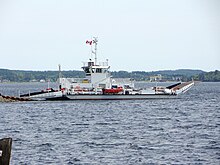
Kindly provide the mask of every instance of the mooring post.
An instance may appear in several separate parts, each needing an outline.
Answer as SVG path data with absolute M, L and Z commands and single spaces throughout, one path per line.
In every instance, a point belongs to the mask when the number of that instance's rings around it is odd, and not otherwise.
M 10 163 L 11 152 L 12 142 L 12 138 L 3 138 L 5 139 L 0 139 L 0 165 L 9 165 Z

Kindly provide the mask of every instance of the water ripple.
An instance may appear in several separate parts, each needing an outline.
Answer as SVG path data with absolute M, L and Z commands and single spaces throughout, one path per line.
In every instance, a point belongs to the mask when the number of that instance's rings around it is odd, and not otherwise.
M 12 159 L 11 164 L 56 164 L 60 165 L 67 164 L 79 164 L 83 165 L 98 164 L 109 164 L 113 165 L 124 164 L 145 164 L 149 165 L 166 164 L 218 164 L 220 160 L 220 136 L 219 132 L 220 120 L 220 83 L 201 83 L 184 95 L 179 99 L 171 100 L 102 101 L 78 101 L 36 102 L 0 103 L 0 138 L 11 136 L 13 139 Z

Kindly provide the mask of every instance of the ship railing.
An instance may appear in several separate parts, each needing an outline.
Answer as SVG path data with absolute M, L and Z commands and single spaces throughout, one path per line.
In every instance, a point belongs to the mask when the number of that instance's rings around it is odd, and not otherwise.
M 74 83 L 90 83 L 92 82 L 88 79 L 82 78 L 67 78 L 69 82 Z
M 108 66 L 108 61 L 104 61 L 106 62 L 98 62 L 98 64 L 96 65 L 103 66 Z M 83 67 L 87 67 L 88 66 L 88 62 L 83 62 Z
M 112 81 L 113 84 L 117 84 L 123 86 L 125 86 L 126 85 L 131 87 L 134 88 L 134 80 L 132 80 L 129 78 L 113 78 Z
M 99 65 L 102 66 L 108 66 L 108 62 L 99 62 Z

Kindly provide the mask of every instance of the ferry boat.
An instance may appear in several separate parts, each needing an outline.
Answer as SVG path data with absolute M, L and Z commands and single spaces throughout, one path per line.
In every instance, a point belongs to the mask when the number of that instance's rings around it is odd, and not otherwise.
M 49 88 L 46 90 L 39 92 L 35 92 L 21 95 L 21 97 L 27 97 L 33 100 L 94 100 L 116 100 L 149 99 L 154 99 L 175 98 L 182 93 L 184 93 L 190 89 L 194 85 L 193 81 L 182 83 L 180 82 L 170 86 L 165 87 L 161 87 L 157 86 L 146 89 L 136 89 L 134 85 L 134 80 L 130 79 L 116 79 L 111 76 L 110 71 L 110 67 L 108 64 L 108 59 L 104 62 L 97 62 L 97 45 L 98 41 L 95 37 L 90 41 L 86 41 L 87 44 L 96 46 L 93 51 L 91 47 L 92 52 L 95 56 L 94 60 L 90 59 L 84 64 L 82 68 L 85 73 L 85 78 L 66 78 L 62 77 L 60 64 L 59 67 L 59 73 L 58 84 L 59 88 L 56 90 Z

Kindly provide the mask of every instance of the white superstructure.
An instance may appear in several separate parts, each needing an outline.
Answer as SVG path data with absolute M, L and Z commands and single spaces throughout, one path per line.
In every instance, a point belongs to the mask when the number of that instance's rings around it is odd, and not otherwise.
M 108 59 L 104 62 L 97 62 L 97 45 L 98 41 L 95 37 L 92 41 L 93 44 L 95 44 L 95 51 L 91 50 L 93 51 L 91 52 L 95 54 L 95 60 L 89 59 L 89 61 L 85 63 L 84 64 L 82 68 L 85 73 L 85 78 L 63 78 L 60 76 L 58 80 L 60 88 L 68 94 L 103 94 L 103 89 L 107 89 L 118 88 L 119 86 L 124 88 L 128 87 L 132 87 L 134 86 L 132 81 L 126 81 L 126 83 L 123 83 L 123 80 L 119 82 L 119 81 L 116 80 L 111 78 L 110 70 L 110 66 L 108 64 Z M 90 40 L 89 43 L 91 42 Z

